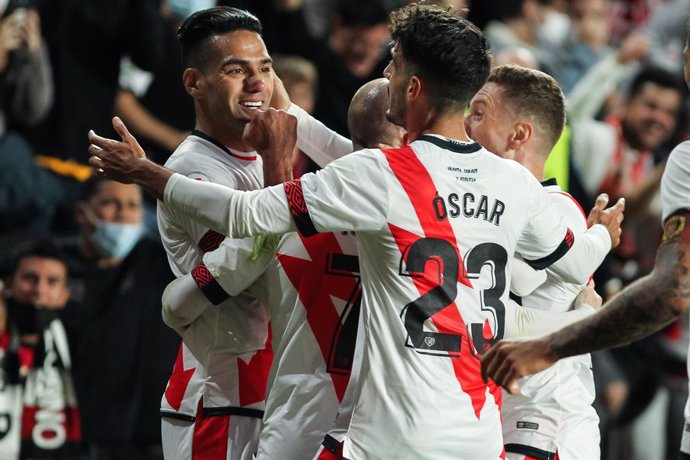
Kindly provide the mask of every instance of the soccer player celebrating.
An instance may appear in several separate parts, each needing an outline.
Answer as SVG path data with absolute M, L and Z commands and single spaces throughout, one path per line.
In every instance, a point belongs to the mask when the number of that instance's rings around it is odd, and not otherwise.
M 232 237 L 299 230 L 304 237 L 320 231 L 357 231 L 362 287 L 362 362 L 356 382 L 346 395 L 354 404 L 348 430 L 339 447 L 346 458 L 449 458 L 498 459 L 503 452 L 499 411 L 500 393 L 480 379 L 479 359 L 505 332 L 505 306 L 512 254 L 517 251 L 537 269 L 552 266 L 567 280 L 585 282 L 587 257 L 617 243 L 622 215 L 619 210 L 600 214 L 601 223 L 576 238 L 551 208 L 540 184 L 523 167 L 495 156 L 467 138 L 464 126 L 464 108 L 489 75 L 489 53 L 482 32 L 464 19 L 433 5 L 409 5 L 392 13 L 391 33 L 395 43 L 386 75 L 389 80 L 389 120 L 406 128 L 412 144 L 400 149 L 367 149 L 333 162 L 321 172 L 260 191 L 240 192 L 212 184 L 189 180 L 91 133 L 91 163 L 103 176 L 138 182 L 167 204 Z M 247 126 L 244 137 L 268 158 L 289 158 L 296 140 L 280 125 L 290 116 L 271 109 L 257 114 Z
M 469 116 L 464 120 L 468 134 L 486 148 L 504 158 L 516 160 L 527 168 L 543 185 L 553 203 L 577 237 L 586 231 L 587 223 L 582 209 L 570 195 L 562 191 L 553 178 L 544 182 L 544 166 L 550 152 L 560 135 L 565 122 L 564 97 L 555 79 L 541 72 L 513 65 L 505 65 L 493 69 L 488 81 L 471 101 Z M 594 383 L 589 354 L 561 362 L 556 368 L 539 374 L 523 382 L 520 395 L 504 395 L 502 412 L 504 440 L 508 459 L 553 459 L 557 455 L 561 460 L 586 459 L 600 458 L 598 419 L 596 412 L 591 405 L 594 399 Z M 545 269 L 547 279 L 535 290 L 521 299 L 526 305 L 546 310 L 567 311 L 583 286 L 579 284 L 565 282 L 549 269 Z M 513 271 L 513 281 L 521 274 Z

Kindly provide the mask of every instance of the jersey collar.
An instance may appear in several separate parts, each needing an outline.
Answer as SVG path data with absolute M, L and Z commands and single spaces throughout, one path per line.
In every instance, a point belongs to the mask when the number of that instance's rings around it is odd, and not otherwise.
M 475 142 L 464 142 L 457 140 L 451 139 L 436 135 L 424 134 L 416 140 L 429 142 L 441 148 L 455 152 L 465 154 L 474 153 L 480 150 L 481 146 Z
M 228 147 L 224 145 L 217 140 L 194 128 L 190 134 L 205 140 L 211 143 L 229 155 L 235 158 L 248 161 L 254 161 L 257 157 L 256 152 L 244 152 L 235 150 Z
M 557 186 L 558 184 L 556 178 L 548 178 L 550 179 L 545 179 L 545 180 L 541 182 L 542 187 Z

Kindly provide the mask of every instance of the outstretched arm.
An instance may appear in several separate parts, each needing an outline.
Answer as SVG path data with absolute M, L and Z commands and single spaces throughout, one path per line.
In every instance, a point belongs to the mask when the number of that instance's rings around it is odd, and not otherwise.
M 690 307 L 690 227 L 685 227 L 690 217 L 690 212 L 685 210 L 671 216 L 665 223 L 664 240 L 659 249 L 655 267 L 652 273 L 632 284 L 604 306 L 600 312 L 546 337 L 534 340 L 500 342 L 487 353 L 482 362 L 482 373 L 485 379 L 490 378 L 513 393 L 517 392 L 516 380 L 524 376 L 541 371 L 563 358 L 626 344 L 655 332 L 672 322 Z

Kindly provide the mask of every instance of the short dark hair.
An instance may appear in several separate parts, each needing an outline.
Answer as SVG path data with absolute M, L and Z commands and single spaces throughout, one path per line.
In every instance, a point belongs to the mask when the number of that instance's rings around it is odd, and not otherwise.
M 207 45 L 213 37 L 238 30 L 246 30 L 255 32 L 261 36 L 262 30 L 262 25 L 256 17 L 247 11 L 231 7 L 215 7 L 196 12 L 186 19 L 180 27 L 177 34 L 181 47 L 183 64 L 185 68 L 192 67 L 202 69 L 206 66 L 210 57 Z
M 676 90 L 683 96 L 685 87 L 679 77 L 674 73 L 662 68 L 652 66 L 643 68 L 637 73 L 630 86 L 628 94 L 628 100 L 631 100 L 640 94 L 643 88 L 646 83 L 652 83 L 663 88 Z
M 501 100 L 509 105 L 516 114 L 528 117 L 536 129 L 544 134 L 543 142 L 544 153 L 548 154 L 560 137 L 565 124 L 565 100 L 561 89 L 554 78 L 540 71 L 527 68 L 512 64 L 498 66 L 493 69 L 488 81 L 500 86 L 502 90 Z
M 437 110 L 444 111 L 450 108 L 457 110 L 464 109 L 474 95 L 485 84 L 490 72 L 490 54 L 487 41 L 479 29 L 467 20 L 437 5 L 413 3 L 392 12 L 390 30 L 392 39 L 399 44 L 403 56 L 411 72 L 418 75 L 428 83 L 427 88 L 432 103 Z
M 54 260 L 59 262 L 64 266 L 67 274 L 68 265 L 65 253 L 50 239 L 44 238 L 42 239 L 29 241 L 19 245 L 12 253 L 8 274 L 10 277 L 14 276 L 18 269 L 20 264 L 24 259 L 32 257 Z

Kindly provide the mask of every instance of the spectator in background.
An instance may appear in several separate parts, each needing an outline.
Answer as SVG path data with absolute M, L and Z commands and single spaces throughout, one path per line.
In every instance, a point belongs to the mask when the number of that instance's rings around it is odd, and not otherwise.
M 297 105 L 309 114 L 313 114 L 316 100 L 316 95 L 318 80 L 318 75 L 315 67 L 311 62 L 298 56 L 286 55 L 273 55 L 273 69 L 282 82 L 289 98 L 292 103 Z M 293 158 L 293 177 L 298 178 L 304 173 L 314 171 L 319 167 L 295 146 Z
M 541 64 L 543 58 L 541 48 L 543 44 L 539 40 L 538 31 L 545 21 L 549 0 L 487 0 L 487 3 L 493 4 L 494 18 L 485 25 L 484 33 L 494 53 L 506 47 L 526 47 L 536 55 Z
M 605 192 L 613 199 L 626 198 L 626 222 L 624 226 L 624 235 L 616 254 L 625 261 L 636 257 L 636 251 L 644 246 L 635 241 L 632 230 L 638 223 L 648 225 L 644 218 L 650 201 L 658 189 L 663 166 L 655 166 L 653 152 L 669 139 L 673 133 L 684 94 L 680 79 L 673 74 L 658 68 L 646 68 L 636 74 L 620 113 L 609 114 L 603 122 L 593 119 L 606 93 L 607 80 L 611 80 L 610 64 L 603 61 L 597 68 L 592 70 L 573 92 L 569 113 L 573 133 L 572 144 L 572 157 L 575 169 L 581 179 L 586 193 L 590 196 Z M 653 262 L 653 253 L 645 265 L 631 274 L 622 274 L 623 268 L 613 267 L 614 276 L 625 277 L 623 281 L 627 282 L 649 271 Z M 606 287 L 603 282 L 599 286 Z
M 179 345 L 179 338 L 163 324 L 160 314 L 160 300 L 164 288 L 173 278 L 167 265 L 164 251 L 158 242 L 142 235 L 142 192 L 137 185 L 125 185 L 94 177 L 85 183 L 83 199 L 76 204 L 75 211 L 80 230 L 76 237 L 63 242 L 71 274 L 70 283 L 73 296 L 64 318 L 73 353 L 75 386 L 82 410 L 85 446 L 84 459 L 113 460 L 162 459 L 160 443 L 159 399 Z
M 90 168 L 85 168 L 88 156 L 84 134 L 95 125 L 109 131 L 117 91 L 120 60 L 123 55 L 129 55 L 134 63 L 144 70 L 154 71 L 166 60 L 163 33 L 165 27 L 158 14 L 158 0 L 112 0 L 102 1 L 68 0 L 54 1 L 36 0 L 44 23 L 43 31 L 48 43 L 55 81 L 55 102 L 51 111 L 42 123 L 29 133 L 36 152 L 44 156 L 41 163 L 57 174 L 61 180 L 58 189 L 62 194 L 56 216 L 52 222 L 52 231 L 65 232 L 75 231 L 72 210 L 73 203 L 79 199 L 81 185 L 91 174 Z
M 385 53 L 389 38 L 387 26 L 388 22 L 388 12 L 381 0 L 344 0 L 338 4 L 328 36 L 325 40 L 316 39 L 308 33 L 302 7 L 302 0 L 280 0 L 275 15 L 266 24 L 266 33 L 278 34 L 267 37 L 268 47 L 276 52 L 296 54 L 313 61 L 320 76 L 315 111 L 315 116 L 326 125 L 342 134 L 347 134 L 347 109 L 354 93 L 365 83 L 381 75 L 388 58 Z
M 121 117 L 138 137 L 148 156 L 162 165 L 189 133 L 194 125 L 194 109 L 192 101 L 188 96 L 180 77 L 183 71 L 181 54 L 176 33 L 181 23 L 199 7 L 199 2 L 185 2 L 178 0 L 162 1 L 159 10 L 159 20 L 165 24 L 162 44 L 166 58 L 154 72 L 147 72 L 134 65 L 129 58 L 125 58 L 120 68 L 120 87 L 115 100 L 115 114 Z M 202 1 L 201 4 L 213 6 L 214 1 Z
M 68 272 L 64 255 L 52 242 L 45 240 L 22 246 L 14 256 L 6 283 L 6 297 L 9 327 L 9 352 L 16 353 L 13 366 L 6 371 L 10 381 L 23 381 L 23 393 L 21 406 L 21 422 L 15 418 L 9 423 L 19 423 L 21 427 L 21 446 L 19 458 L 44 459 L 76 459 L 81 436 L 80 421 L 70 374 L 71 362 L 67 338 L 59 314 L 66 304 L 70 295 L 67 282 Z
M 0 231 L 11 231 L 30 224 L 39 216 L 50 212 L 61 192 L 54 178 L 36 165 L 33 151 L 20 131 L 36 123 L 46 115 L 53 102 L 53 87 L 52 74 L 46 46 L 41 36 L 39 15 L 36 10 L 16 1 L 0 2 L 0 104 Z
M 567 96 L 577 83 L 596 62 L 614 51 L 609 45 L 613 24 L 610 0 L 574 0 L 570 5 L 571 30 L 565 42 L 554 47 L 550 47 L 548 52 L 549 68 Z

